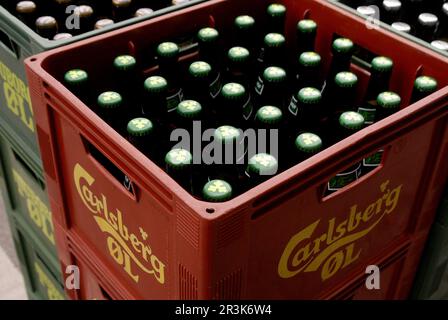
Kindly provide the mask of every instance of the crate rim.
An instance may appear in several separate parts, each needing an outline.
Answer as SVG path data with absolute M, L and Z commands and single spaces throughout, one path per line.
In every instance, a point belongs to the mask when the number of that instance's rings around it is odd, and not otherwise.
M 444 117 L 448 112 L 446 105 L 448 101 L 448 84 L 428 97 L 406 107 L 393 115 L 358 132 L 350 137 L 322 151 L 317 155 L 273 177 L 267 181 L 228 201 L 220 203 L 210 203 L 195 198 L 182 188 L 159 167 L 129 143 L 125 151 L 121 150 L 120 154 L 115 154 L 115 161 L 126 162 L 128 167 L 143 169 L 145 173 L 139 177 L 141 181 L 149 181 L 148 176 L 165 186 L 177 185 L 172 201 L 180 199 L 199 216 L 206 220 L 215 220 L 232 211 L 243 212 L 250 202 L 258 202 L 268 194 L 275 192 L 287 175 L 294 180 L 303 179 L 306 183 L 313 179 L 323 178 L 321 173 L 307 178 L 308 173 L 315 167 L 324 167 L 326 171 L 344 170 L 348 159 L 355 159 L 359 160 L 381 148 L 384 143 L 388 141 L 386 137 L 378 137 L 387 132 L 389 137 L 420 123 L 430 116 L 431 119 Z M 109 142 L 117 145 L 122 145 L 128 141 L 108 125 L 86 105 L 76 98 L 70 100 L 66 98 L 73 95 L 66 87 L 44 69 L 42 65 L 56 52 L 58 48 L 27 58 L 25 62 L 29 69 L 40 76 L 42 80 L 53 83 L 63 95 L 57 98 L 80 112 L 76 113 L 66 108 L 56 111 L 73 121 L 82 119 L 84 124 L 92 125 L 84 130 L 92 137 L 99 137 L 98 132 L 105 136 L 113 137 Z M 386 34 L 394 40 L 408 46 L 416 47 L 425 54 L 446 64 L 448 60 L 427 47 L 422 47 L 385 28 L 373 32 Z M 160 16 L 144 21 L 137 25 L 129 26 L 83 41 L 82 47 L 113 35 L 117 35 L 146 24 L 152 24 L 165 17 Z M 360 22 L 365 21 L 363 17 L 351 14 L 338 3 L 319 0 L 315 1 L 319 3 L 327 4 L 340 14 Z M 219 3 L 226 0 L 210 0 L 174 13 L 179 14 L 202 7 Z M 345 156 L 338 157 L 338 161 L 329 164 L 330 155 L 337 149 Z M 374 174 L 368 174 L 358 181 L 351 184 L 346 190 L 353 188 L 360 182 Z M 79 41 L 63 48 L 67 51 L 81 46 Z M 361 145 L 369 140 L 377 141 L 369 147 L 363 149 Z M 425 113 L 427 118 L 412 120 L 420 113 Z M 338 192 L 324 199 L 330 200 L 342 193 Z M 105 143 L 97 139 L 94 144 L 97 147 Z M 91 129 L 100 120 L 97 132 Z M 205 211 L 211 207 L 215 212 L 211 215 Z M 432 101 L 431 105 L 423 106 L 428 99 Z M 326 177 L 331 178 L 331 174 L 327 173 Z M 263 199 L 263 203 L 272 201 Z M 122 170 L 120 165 L 113 163 Z M 401 129 L 395 128 L 401 124 Z M 52 88 L 48 87 L 50 94 Z

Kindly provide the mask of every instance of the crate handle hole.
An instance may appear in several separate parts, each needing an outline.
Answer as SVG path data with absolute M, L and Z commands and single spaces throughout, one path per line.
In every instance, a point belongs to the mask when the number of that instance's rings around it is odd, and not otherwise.
M 43 82 L 43 86 L 46 88 L 49 88 L 49 84 L 47 82 Z
M 37 59 L 35 58 L 31 58 L 30 61 L 33 62 L 37 61 Z
M 212 214 L 215 213 L 215 209 L 213 208 L 207 208 L 206 211 L 208 214 Z
M 51 96 L 47 93 L 44 93 L 44 97 L 48 100 L 51 101 L 52 100 Z

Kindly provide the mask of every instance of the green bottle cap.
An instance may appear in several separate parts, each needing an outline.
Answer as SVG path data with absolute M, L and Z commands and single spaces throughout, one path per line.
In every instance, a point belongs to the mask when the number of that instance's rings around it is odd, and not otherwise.
M 221 93 L 224 98 L 228 100 L 237 100 L 242 98 L 245 96 L 246 92 L 245 88 L 240 84 L 238 83 L 226 83 L 222 88 L 222 89 Z
M 250 56 L 250 51 L 243 47 L 232 47 L 228 52 L 228 57 L 230 61 L 235 62 L 244 62 L 249 60 Z
M 335 40 L 334 41 L 332 46 L 333 52 L 342 53 L 350 53 L 352 52 L 354 48 L 354 44 L 353 43 L 350 39 L 344 38 L 339 38 Z
M 235 18 L 235 19 L 234 23 L 237 28 L 242 29 L 248 29 L 254 27 L 255 23 L 255 19 L 252 17 L 248 15 L 242 15 Z
M 335 77 L 335 82 L 339 87 L 348 88 L 352 88 L 356 86 L 358 82 L 358 78 L 357 77 L 354 73 L 350 72 L 339 72 Z
M 321 61 L 321 57 L 318 53 L 314 52 L 304 52 L 300 55 L 299 59 L 299 63 L 304 66 L 307 67 L 316 67 L 320 65 Z
M 168 152 L 165 157 L 165 162 L 168 167 L 175 170 L 181 170 L 192 165 L 192 161 L 193 159 L 192 154 L 188 151 L 184 149 L 180 149 L 176 148 L 178 149 L 173 149 Z
M 214 134 L 214 138 L 218 141 L 224 144 L 234 143 L 240 136 L 241 135 L 240 131 L 236 128 L 232 126 L 229 126 L 226 125 L 219 127 L 215 130 Z
M 276 174 L 278 170 L 278 163 L 277 159 L 273 156 L 269 154 L 263 153 L 259 153 L 250 158 L 248 162 L 247 171 L 250 174 L 265 176 L 271 176 Z
M 421 76 L 416 79 L 414 84 L 414 88 L 420 92 L 424 92 L 426 93 L 433 92 L 436 90 L 438 85 L 437 80 L 431 77 L 427 76 Z
M 148 136 L 149 135 L 153 132 L 153 126 L 152 122 L 148 119 L 144 118 L 136 118 L 128 122 L 127 129 L 129 135 L 136 137 Z
M 205 184 L 203 191 L 203 197 L 206 201 L 215 202 L 223 202 L 229 200 L 232 196 L 232 188 L 230 184 L 223 180 L 212 180 Z
M 208 27 L 200 30 L 199 29 L 198 36 L 199 40 L 200 40 L 203 42 L 212 42 L 216 41 L 219 37 L 219 33 L 216 29 Z
M 192 100 L 185 100 L 181 102 L 180 102 L 176 110 L 178 115 L 182 117 L 192 119 L 190 118 L 195 118 L 200 115 L 202 111 L 202 107 L 200 103 L 196 101 Z
M 152 93 L 160 93 L 166 91 L 168 88 L 168 84 L 165 78 L 164 78 L 160 76 L 151 76 L 146 79 L 144 83 L 144 87 L 147 92 Z
M 371 63 L 372 69 L 378 72 L 389 72 L 392 70 L 393 66 L 393 62 L 390 58 L 382 56 L 380 56 L 374 58 Z
M 121 96 L 119 93 L 112 91 L 102 92 L 98 97 L 98 104 L 101 108 L 108 109 L 112 109 L 117 108 L 121 106 L 123 101 Z
M 377 98 L 377 102 L 380 107 L 387 109 L 397 109 L 400 107 L 401 103 L 401 99 L 399 95 L 393 92 L 384 92 L 379 94 Z
M 204 78 L 209 76 L 212 70 L 212 67 L 208 63 L 201 61 L 197 61 L 192 63 L 189 67 L 189 74 L 196 78 Z
M 175 57 L 179 54 L 180 50 L 177 44 L 172 42 L 164 42 L 160 44 L 159 44 L 157 48 L 157 53 L 160 57 L 164 57 L 168 58 Z
M 280 17 L 285 16 L 286 12 L 286 8 L 284 5 L 275 3 L 268 6 L 267 11 L 268 15 L 274 17 Z
M 264 39 L 264 42 L 267 47 L 280 47 L 285 45 L 286 41 L 285 37 L 281 34 L 277 33 L 270 33 L 266 35 Z
M 262 123 L 269 124 L 279 124 L 282 120 L 283 115 L 281 110 L 277 107 L 273 106 L 263 106 L 257 111 L 256 116 L 256 120 Z
M 115 58 L 114 63 L 115 68 L 122 71 L 126 71 L 135 68 L 136 64 L 136 60 L 133 56 L 129 55 L 122 55 Z
M 88 80 L 88 76 L 87 72 L 81 69 L 73 69 L 65 73 L 64 78 L 65 82 L 70 85 L 72 86 L 76 86 L 81 85 L 87 82 Z
M 358 112 L 348 111 L 350 112 L 345 112 L 340 115 L 339 121 L 340 125 L 345 128 L 351 130 L 356 130 L 361 129 L 364 125 L 365 120 L 363 116 L 359 113 Z
M 313 20 L 307 19 L 303 19 L 305 20 L 300 20 L 297 25 L 297 30 L 301 33 L 312 33 L 316 32 L 317 29 L 317 25 L 315 21 Z
M 279 67 L 270 67 L 266 68 L 263 74 L 263 77 L 266 81 L 274 83 L 279 83 L 285 81 L 287 77 L 286 72 L 285 70 Z
M 319 152 L 322 148 L 322 142 L 321 138 L 317 135 L 312 133 L 303 133 L 298 136 L 295 141 L 295 145 L 297 149 L 303 152 L 310 154 L 314 154 Z
M 318 89 L 310 87 L 305 87 L 307 88 L 303 88 L 298 92 L 297 96 L 299 101 L 304 104 L 318 104 L 321 100 L 321 93 Z

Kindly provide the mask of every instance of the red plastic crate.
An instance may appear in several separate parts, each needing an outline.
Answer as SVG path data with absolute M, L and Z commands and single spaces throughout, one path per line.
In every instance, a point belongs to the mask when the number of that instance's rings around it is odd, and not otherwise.
M 331 44 L 334 34 L 345 36 L 370 52 L 391 57 L 396 62 L 390 88 L 402 96 L 405 104 L 411 99 L 412 79 L 421 74 L 436 77 L 443 88 L 436 93 L 365 129 L 228 202 L 212 204 L 195 199 L 75 97 L 58 81 L 67 69 L 83 67 L 93 75 L 106 73 L 108 63 L 118 54 L 130 52 L 143 57 L 153 45 L 184 33 L 192 33 L 205 25 L 214 24 L 220 30 L 228 28 L 236 15 L 248 13 L 260 21 L 270 1 L 216 0 L 34 57 L 26 61 L 50 198 L 56 229 L 62 264 L 69 264 L 68 247 L 76 247 L 90 261 L 109 274 L 135 298 L 156 299 L 176 298 L 189 299 L 288 298 L 332 298 L 356 279 L 363 279 L 367 265 L 380 264 L 400 248 L 407 247 L 398 272 L 394 272 L 387 298 L 407 298 L 420 255 L 448 173 L 448 107 L 448 63 L 444 58 L 384 30 L 366 29 L 364 21 L 325 1 L 282 1 L 288 8 L 287 29 L 292 32 L 298 19 L 309 17 L 318 22 L 317 49 L 329 67 Z M 385 155 L 381 166 L 348 187 L 327 197 L 323 196 L 324 187 L 329 178 L 379 149 L 385 149 Z M 106 158 L 135 182 L 135 194 L 130 194 L 102 164 Z M 353 64 L 364 89 L 369 73 Z M 290 33 L 288 39 L 296 39 Z

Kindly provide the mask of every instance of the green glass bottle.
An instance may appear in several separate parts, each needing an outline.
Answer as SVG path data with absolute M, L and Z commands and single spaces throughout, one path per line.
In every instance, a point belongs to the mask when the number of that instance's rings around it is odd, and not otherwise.
M 158 76 L 151 76 L 146 79 L 144 83 L 145 99 L 143 103 L 143 113 L 147 116 L 153 119 L 157 119 L 160 124 L 165 124 L 169 122 L 169 117 L 168 113 L 169 111 L 167 103 L 168 83 L 164 77 Z
M 310 19 L 300 20 L 297 24 L 297 46 L 299 55 L 305 52 L 313 52 L 315 49 L 315 43 L 317 31 L 317 23 Z
M 351 60 L 354 50 L 354 43 L 350 39 L 344 38 L 338 38 L 333 41 L 332 47 L 332 59 L 329 72 L 328 71 L 327 80 L 333 81 L 334 77 L 340 72 L 349 71 L 350 67 Z
M 89 77 L 88 73 L 84 70 L 80 69 L 73 69 L 66 72 L 64 76 L 64 82 L 68 88 L 76 97 L 82 101 L 87 105 L 91 105 L 91 95 L 89 83 Z
M 114 59 L 113 64 L 114 69 L 115 73 L 115 85 L 116 91 L 120 92 L 129 107 L 129 111 L 132 117 L 136 117 L 141 115 L 141 108 L 139 99 L 141 91 L 141 81 L 140 76 L 138 70 L 137 60 L 131 55 L 119 55 Z
M 283 34 L 285 31 L 285 25 L 287 9 L 284 5 L 277 3 L 273 3 L 275 4 L 270 4 L 267 9 L 267 14 L 268 20 L 266 24 L 266 31 L 269 32 L 274 32 Z
M 414 83 L 414 87 L 411 100 L 411 103 L 414 103 L 424 98 L 433 93 L 437 90 L 438 86 L 437 80 L 435 78 L 427 76 L 421 76 L 416 79 Z
M 219 179 L 208 181 L 203 188 L 202 196 L 205 201 L 212 202 L 225 202 L 231 199 L 233 195 L 233 190 L 231 185 L 227 182 Z
M 199 51 L 199 55 L 201 60 L 207 62 L 212 68 L 210 76 L 211 77 L 210 92 L 213 99 L 218 96 L 222 87 L 222 72 L 223 56 L 222 58 L 223 49 L 220 43 L 220 35 L 217 29 L 206 27 L 208 28 L 202 28 L 198 33 Z
M 356 112 L 352 111 L 348 111 L 341 114 L 339 118 L 338 127 L 336 132 L 334 132 L 334 142 L 337 142 L 346 138 L 360 130 L 364 127 L 364 119 L 362 115 Z M 339 173 L 328 182 L 327 189 L 327 193 L 332 193 L 337 191 L 345 187 L 360 178 L 362 173 L 362 163 L 360 162 L 355 164 L 349 168 Z
M 296 164 L 306 160 L 307 159 L 320 152 L 323 148 L 323 143 L 321 137 L 313 133 L 309 132 L 304 132 L 297 136 L 294 142 L 295 151 L 294 160 L 294 164 Z
M 296 89 L 297 88 L 311 87 L 320 88 L 322 87 L 322 82 L 320 79 L 321 57 L 317 52 L 308 51 L 300 54 L 298 62 L 298 66 L 294 81 Z
M 250 95 L 242 85 L 237 83 L 228 83 L 223 86 L 221 93 L 221 100 L 216 115 L 216 122 L 227 123 L 244 130 L 248 125 L 248 121 L 250 121 L 253 111 L 253 107 Z
M 193 159 L 192 154 L 188 150 L 176 148 L 171 150 L 166 154 L 165 159 L 165 169 L 168 174 L 172 178 L 182 186 L 189 193 L 193 194 L 193 183 L 192 179 L 193 167 Z
M 241 83 L 245 88 L 249 88 L 253 82 L 253 77 L 250 76 L 253 74 L 253 67 L 251 59 L 251 55 L 249 50 L 243 47 L 233 47 L 228 51 L 227 60 L 227 66 L 225 80 L 226 83 L 231 82 Z
M 309 131 L 314 132 L 320 130 L 321 106 L 321 93 L 318 89 L 310 87 L 300 89 L 298 93 L 292 96 L 287 115 L 287 127 L 290 131 L 289 138 L 292 139 L 297 136 L 299 132 Z
M 279 169 L 278 163 L 276 158 L 270 154 L 264 153 L 258 153 L 250 158 L 245 172 L 246 180 L 246 188 L 249 189 L 258 185 L 269 179 L 277 174 Z
M 287 103 L 286 99 L 287 89 L 287 76 L 286 72 L 283 68 L 277 67 L 267 67 L 264 71 L 262 76 L 258 78 L 255 89 L 256 97 L 256 105 L 275 105 L 283 109 L 284 109 Z
M 393 67 L 393 62 L 389 57 L 380 56 L 373 59 L 371 63 L 371 72 L 365 97 L 363 100 L 363 105 L 358 108 L 358 112 L 364 116 L 366 126 L 375 122 L 375 117 L 377 98 L 380 93 L 388 90 L 389 88 L 390 79 Z
M 184 94 L 179 75 L 180 75 L 182 71 L 179 64 L 179 58 L 180 50 L 177 44 L 170 42 L 165 42 L 158 45 L 157 52 L 159 67 L 160 74 L 166 79 L 168 83 L 167 102 L 168 112 L 175 111 L 178 105 L 183 99 Z
M 114 129 L 121 134 L 124 133 L 126 126 L 126 110 L 122 96 L 117 92 L 111 91 L 107 91 L 102 93 L 98 97 L 97 102 L 99 109 L 99 113 L 103 120 L 109 124 Z
M 242 15 L 235 18 L 234 23 L 234 34 L 232 42 L 234 46 L 244 47 L 250 50 L 255 49 L 256 43 L 258 36 L 255 19 L 251 16 L 247 15 Z

